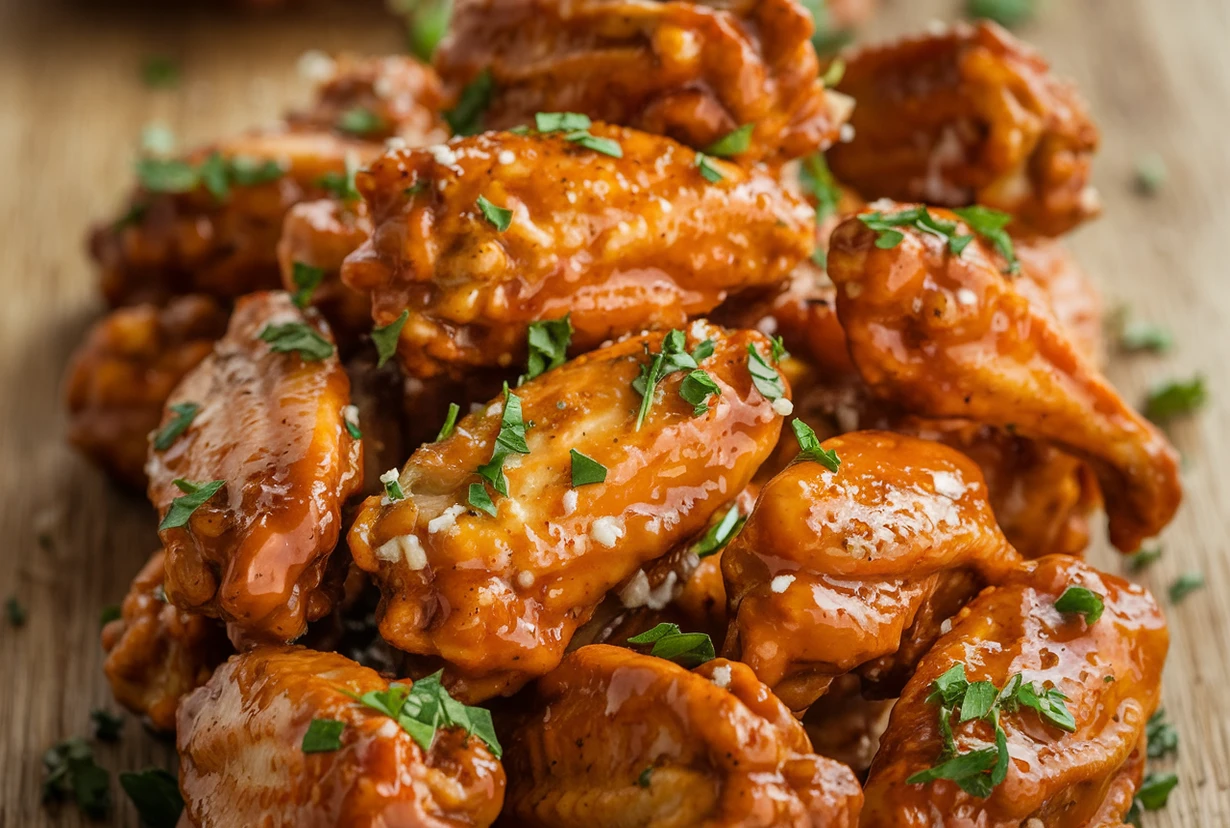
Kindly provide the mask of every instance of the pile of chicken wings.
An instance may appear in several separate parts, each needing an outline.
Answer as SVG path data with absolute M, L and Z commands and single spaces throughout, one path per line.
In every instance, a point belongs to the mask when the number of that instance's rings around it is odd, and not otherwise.
M 823 61 L 812 48 L 812 18 L 797 0 L 460 0 L 432 67 L 405 57 L 339 57 L 328 65 L 314 105 L 269 128 L 222 140 L 179 158 L 144 158 L 128 205 L 90 235 L 110 313 L 89 334 L 69 369 L 70 441 L 122 483 L 147 489 L 162 540 L 102 638 L 116 700 L 177 740 L 185 826 L 220 826 L 1087 826 L 1120 824 L 1142 777 L 1146 722 L 1157 706 L 1168 631 L 1149 592 L 1081 561 L 1100 506 L 1113 545 L 1128 553 L 1171 521 L 1181 497 L 1177 452 L 1102 376 L 1099 298 L 1059 237 L 1099 211 L 1088 176 L 1099 135 L 1078 95 L 1033 51 L 994 24 L 960 25 Z

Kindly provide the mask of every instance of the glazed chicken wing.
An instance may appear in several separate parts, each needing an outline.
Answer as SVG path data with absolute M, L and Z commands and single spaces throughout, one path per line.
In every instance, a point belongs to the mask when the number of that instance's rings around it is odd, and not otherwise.
M 327 613 L 331 602 L 325 571 L 341 530 L 341 504 L 361 485 L 362 447 L 348 432 L 349 382 L 332 345 L 327 326 L 314 311 L 301 312 L 284 292 L 251 294 L 238 302 L 228 331 L 210 356 L 189 374 L 170 397 L 163 425 L 184 420 L 184 410 L 192 411 L 187 424 L 164 451 L 152 446 L 148 465 L 150 498 L 163 520 L 160 533 L 167 552 L 166 594 L 178 607 L 227 620 L 233 633 L 255 640 L 290 641 L 304 632 L 306 622 Z
M 407 312 L 398 351 L 410 373 L 427 378 L 453 367 L 510 366 L 524 355 L 528 324 L 570 314 L 574 350 L 587 350 L 612 337 L 653 327 L 682 326 L 688 318 L 706 313 L 733 292 L 777 283 L 813 249 L 812 211 L 764 172 L 749 172 L 717 160 L 708 161 L 722 178 L 708 181 L 694 152 L 663 137 L 594 124 L 592 135 L 618 143 L 622 157 L 612 157 L 568 140 L 565 133 L 489 133 L 429 149 L 388 153 L 357 178 L 376 227 L 372 240 L 347 260 L 342 278 L 354 288 L 371 293 L 375 322 L 386 326 Z
M 605 645 L 591 645 L 570 653 L 557 668 L 539 681 L 530 708 L 508 742 L 508 811 L 523 828 L 622 828 L 626 826 L 715 828 L 722 826 L 817 828 L 855 828 L 863 794 L 849 768 L 814 754 L 802 727 L 745 665 L 718 658 L 691 672 L 669 661 Z
M 1118 824 L 1128 808 L 1142 772 L 1145 724 L 1157 706 L 1168 637 L 1161 611 L 1145 589 L 1058 554 L 1029 563 L 1001 586 L 989 589 L 959 613 L 952 628 L 924 658 L 897 703 L 866 786 L 867 803 L 862 824 L 868 828 L 915 826 L 1002 828 L 1027 824 L 1059 828 Z M 1051 690 L 1058 691 L 1071 718 L 1065 729 L 1024 704 L 999 712 L 1009 754 L 1006 777 L 984 798 L 946 779 L 910 784 L 907 778 L 940 763 L 944 742 L 939 728 L 940 708 L 930 699 L 935 680 L 960 663 L 969 682 L 989 681 L 1002 691 L 1015 674 L 1032 683 L 1038 697 Z M 959 725 L 954 716 L 952 727 L 958 754 L 985 747 L 995 739 L 990 722 L 980 718 Z M 1098 594 L 1103 610 L 1097 619 L 1058 609 L 1056 601 L 1072 586 Z
M 803 711 L 826 691 L 834 678 L 860 667 L 865 680 L 891 687 L 938 634 L 939 626 L 985 583 L 995 581 L 1020 560 L 995 524 L 980 471 L 970 459 L 941 444 L 884 432 L 857 432 L 826 440 L 821 447 L 836 454 L 841 463 L 835 472 L 811 458 L 798 461 L 766 483 L 744 528 L 722 555 L 731 616 L 724 652 L 748 665 L 792 710 Z
M 749 143 L 739 160 L 782 162 L 831 146 L 850 112 L 849 99 L 826 92 L 820 79 L 816 55 L 809 39 L 814 28 L 809 12 L 794 0 L 736 0 L 732 2 L 653 2 L 649 0 L 460 0 L 455 6 L 451 33 L 442 43 L 434 61 L 446 83 L 457 91 L 487 70 L 491 89 L 483 123 L 488 128 L 502 129 L 531 123 L 538 112 L 564 111 L 583 113 L 593 118 L 668 136 L 701 150 L 742 126 L 754 125 Z
M 425 748 L 397 719 L 357 698 L 390 690 L 390 683 L 375 672 L 342 656 L 294 647 L 263 647 L 230 659 L 207 684 L 183 701 L 178 718 L 177 746 L 180 756 L 180 787 L 184 800 L 183 824 L 191 828 L 230 828 L 261 825 L 265 828 L 411 828 L 484 828 L 495 821 L 504 799 L 504 770 L 483 739 L 455 726 L 437 728 Z M 335 733 L 336 746 L 326 743 L 309 752 L 305 736 L 322 722 Z
M 1047 235 L 1059 235 L 1099 212 L 1098 196 L 1091 186 L 1091 161 L 1100 137 L 1074 87 L 1051 76 L 1046 62 L 1031 49 L 992 23 L 958 24 L 942 31 L 848 54 L 844 76 L 837 89 L 858 101 L 851 121 L 854 140 L 834 146 L 828 156 L 836 177 L 870 200 L 884 197 L 956 207 L 979 204 L 1012 213 L 1022 227 Z
M 448 687 L 468 702 L 510 693 L 556 666 L 577 627 L 588 619 L 606 592 L 702 529 L 711 516 L 746 485 L 777 439 L 783 418 L 751 380 L 749 347 L 770 361 L 768 339 L 751 331 L 730 332 L 696 321 L 685 343 L 681 332 L 642 335 L 590 353 L 530 381 L 459 422 L 450 437 L 418 449 L 384 498 L 367 500 L 348 537 L 356 564 L 375 575 L 384 595 L 380 617 L 381 635 L 396 647 L 443 662 Z M 677 370 L 649 387 L 651 404 L 638 431 L 642 397 L 633 384 L 669 353 L 692 353 L 708 339 L 715 350 L 698 364 L 721 394 L 709 398 L 703 414 L 681 396 L 682 382 L 694 374 Z M 602 481 L 572 486 L 576 451 L 605 468 Z
M 1019 291 L 1002 272 L 1003 264 L 980 239 L 974 239 L 956 256 L 945 237 L 902 225 L 899 244 L 887 249 L 878 246 L 881 232 L 866 226 L 862 217 L 847 220 L 833 233 L 828 272 L 839 287 L 838 310 L 854 362 L 872 392 L 919 416 L 957 418 L 998 426 L 1053 443 L 1087 461 L 1094 470 L 1106 502 L 1111 540 L 1121 551 L 1134 551 L 1142 540 L 1159 532 L 1173 516 L 1182 496 L 1176 452 L 1158 430 L 1128 406 L 1058 324 L 1048 308 Z M 931 221 L 957 221 L 953 234 L 969 236 L 973 233 L 950 212 L 934 209 Z M 892 217 L 911 207 L 880 204 L 879 216 Z
M 66 377 L 66 396 L 69 413 L 68 440 L 106 471 L 128 485 L 143 488 L 146 481 L 144 469 L 150 434 L 159 425 L 165 401 L 178 382 L 212 351 L 213 344 L 226 330 L 228 313 L 208 296 L 184 296 L 161 308 L 147 304 L 116 310 L 95 325 L 74 355 Z
M 165 554 L 161 550 L 153 555 L 134 580 L 121 608 L 121 617 L 107 624 L 102 631 L 102 645 L 107 654 L 104 669 L 116 700 L 135 714 L 141 715 L 152 728 L 161 731 L 174 731 L 177 706 L 181 698 L 206 682 L 215 669 L 231 651 L 224 629 L 216 620 L 172 606 L 160 594 L 165 578 Z

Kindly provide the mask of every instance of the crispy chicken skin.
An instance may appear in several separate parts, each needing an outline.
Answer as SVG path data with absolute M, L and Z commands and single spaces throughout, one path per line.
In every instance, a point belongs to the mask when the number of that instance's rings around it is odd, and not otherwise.
M 373 238 L 346 261 L 342 276 L 351 287 L 371 293 L 374 321 L 385 326 L 409 311 L 398 350 L 409 373 L 427 378 L 452 367 L 509 366 L 523 357 L 528 324 L 571 314 L 574 349 L 585 351 L 612 337 L 649 328 L 679 326 L 741 290 L 776 283 L 813 250 L 812 211 L 765 172 L 749 172 L 719 160 L 710 161 L 724 176 L 718 183 L 705 180 L 693 151 L 664 137 L 595 124 L 592 134 L 619 142 L 623 158 L 610 157 L 566 140 L 562 134 L 487 133 L 428 150 L 390 152 L 356 178 L 377 227 Z M 512 211 L 509 228 L 502 232 L 480 209 L 479 198 Z
M 838 311 L 855 365 L 873 393 L 919 416 L 959 418 L 1012 429 L 1024 435 L 1048 441 L 1087 461 L 1095 472 L 1106 503 L 1111 542 L 1126 553 L 1137 549 L 1140 541 L 1160 531 L 1174 515 L 1182 496 L 1177 454 L 1163 435 L 1124 401 L 1056 321 L 1049 309 L 1018 289 L 1002 272 L 1002 262 L 977 238 L 958 256 L 952 255 L 943 239 L 906 227 L 901 242 L 891 249 L 876 248 L 877 233 L 852 217 L 833 233 L 828 273 L 838 286 Z M 931 214 L 945 220 L 958 220 L 949 212 L 937 209 Z M 959 233 L 972 233 L 961 223 Z
M 1014 248 L 1020 263 L 1020 278 L 1013 282 L 1019 292 L 1025 293 L 1031 290 L 1038 290 L 1038 299 L 1050 309 L 1055 318 L 1074 343 L 1089 360 L 1100 366 L 1106 361 L 1103 322 L 1105 311 L 1100 292 L 1071 254 L 1059 240 L 1042 237 L 1014 238 Z
M 327 613 L 332 603 L 324 572 L 341 530 L 341 504 L 361 486 L 362 446 L 347 433 L 343 412 L 349 404 L 349 381 L 335 352 L 321 360 L 306 361 L 298 352 L 278 353 L 258 337 L 268 324 L 304 323 L 328 341 L 329 329 L 314 311 L 301 312 L 282 291 L 248 295 L 238 302 L 228 331 L 210 356 L 185 378 L 169 399 L 165 421 L 173 419 L 172 404 L 194 402 L 201 408 L 187 429 L 166 451 L 150 450 L 149 497 L 162 518 L 184 492 L 172 482 L 178 478 L 199 484 L 222 479 L 226 485 L 193 513 L 185 526 L 160 531 L 167 553 L 166 595 L 176 606 L 228 621 L 232 631 L 252 640 L 290 641 L 303 633 L 307 622 Z
M 591 645 L 570 653 L 560 666 L 539 681 L 529 710 L 509 741 L 506 758 L 509 779 L 508 810 L 522 828 L 627 827 L 668 828 L 738 826 L 856 827 L 863 794 L 852 772 L 842 764 L 814 755 L 803 728 L 745 665 L 717 658 L 691 672 L 669 661 L 606 645 Z
M 375 672 L 340 655 L 292 647 L 262 647 L 229 660 L 208 683 L 183 701 L 178 718 L 177 746 L 181 759 L 180 782 L 188 828 L 228 828 L 260 825 L 269 828 L 369 828 L 403 826 L 418 828 L 453 828 L 490 826 L 498 815 L 504 798 L 504 770 L 482 741 L 456 728 L 438 730 L 428 752 L 392 719 L 350 697 L 387 689 L 390 683 Z M 300 745 L 314 718 L 344 722 L 339 750 L 305 753 Z
M 174 731 L 177 705 L 183 696 L 205 683 L 216 668 L 232 652 L 223 627 L 215 620 L 179 609 L 158 596 L 165 574 L 165 554 L 161 550 L 153 555 L 135 578 L 121 607 L 121 617 L 108 623 L 101 632 L 102 645 L 107 654 L 104 669 L 116 701 L 136 714 L 143 716 L 150 727 L 160 731 Z
M 987 499 L 985 483 L 976 465 L 962 454 L 940 444 L 886 432 L 857 432 L 826 440 L 821 446 L 836 452 L 842 463 L 835 473 L 813 460 L 799 460 L 765 484 L 744 529 L 724 551 L 722 563 L 730 607 L 730 625 L 723 653 L 749 665 L 793 711 L 803 711 L 825 692 L 835 678 L 862 666 L 869 682 L 888 683 L 891 675 L 908 671 L 938 633 L 939 625 L 973 595 L 980 583 L 993 582 L 1019 561 L 996 524 Z
M 144 488 L 146 480 L 144 469 L 150 434 L 159 424 L 166 399 L 179 381 L 212 351 L 213 344 L 226 330 L 228 313 L 208 296 L 183 296 L 162 308 L 147 304 L 116 310 L 95 324 L 74 355 L 66 375 L 66 399 L 69 412 L 68 440 L 89 458 L 121 482 L 136 488 Z
M 942 31 L 860 50 L 846 56 L 846 71 L 837 89 L 858 101 L 852 119 L 854 140 L 834 146 L 828 156 L 835 176 L 870 200 L 883 197 L 957 207 L 977 203 L 1014 214 L 1020 226 L 1050 236 L 1060 235 L 1099 212 L 1098 198 L 1090 183 L 1092 157 L 1100 137 L 1074 87 L 1049 75 L 1049 66 L 1034 50 L 991 22 L 972 25 L 960 23 Z
M 454 93 L 489 68 L 493 89 L 484 122 L 487 128 L 505 129 L 532 122 L 536 112 L 568 111 L 583 113 L 596 119 L 668 136 L 701 150 L 745 124 L 756 125 L 749 146 L 738 160 L 781 162 L 831 146 L 850 112 L 849 100 L 825 91 L 810 38 L 814 27 L 809 12 L 794 0 L 736 0 L 732 2 L 691 3 L 642 0 L 459 0 L 455 6 L 451 34 L 443 41 L 434 62 Z
M 1099 572 L 1071 557 L 1055 555 L 1028 564 L 1001 586 L 988 589 L 960 613 L 953 626 L 921 662 L 894 709 L 867 784 L 863 826 L 948 826 L 1018 826 L 1034 820 L 1049 828 L 1118 824 L 1131 802 L 1141 774 L 1145 724 L 1159 702 L 1161 673 L 1168 645 L 1168 632 L 1159 608 L 1144 588 Z M 1001 688 L 1017 672 L 1038 687 L 1056 687 L 1067 696 L 1066 706 L 1075 719 L 1075 731 L 1068 734 L 1042 721 L 1032 709 L 1000 713 L 1011 757 L 1007 777 L 986 799 L 974 798 L 947 780 L 911 785 L 905 779 L 937 763 L 942 746 L 937 705 L 925 702 L 933 681 L 956 663 L 963 663 L 969 682 L 987 680 Z M 1091 626 L 1078 614 L 1059 613 L 1053 604 L 1069 586 L 1080 585 L 1103 596 L 1105 611 Z M 978 721 L 953 726 L 959 752 L 993 739 L 989 723 Z
M 557 665 L 576 628 L 586 622 L 607 591 L 703 529 L 713 513 L 729 502 L 748 482 L 777 439 L 783 419 L 753 385 L 747 366 L 749 345 L 768 358 L 769 339 L 752 331 L 730 332 L 699 322 L 692 324 L 686 346 L 690 353 L 707 337 L 715 342 L 715 353 L 699 364 L 722 390 L 708 412 L 697 417 L 679 394 L 684 372 L 668 375 L 657 387 L 652 406 L 640 430 L 634 430 L 642 397 L 632 386 L 651 353 L 662 350 L 663 334 L 644 334 L 587 354 L 517 388 L 530 453 L 511 455 L 504 468 L 509 496 L 494 495 L 494 518 L 467 505 L 470 484 L 484 485 L 476 470 L 491 459 L 506 404 L 501 398 L 461 420 L 449 438 L 419 448 L 399 475 L 405 499 L 368 498 L 355 522 L 348 539 L 356 564 L 375 575 L 384 595 L 379 616 L 382 637 L 406 652 L 439 658 L 451 692 L 470 703 L 514 691 Z M 605 466 L 605 482 L 571 488 L 569 452 L 574 449 Z

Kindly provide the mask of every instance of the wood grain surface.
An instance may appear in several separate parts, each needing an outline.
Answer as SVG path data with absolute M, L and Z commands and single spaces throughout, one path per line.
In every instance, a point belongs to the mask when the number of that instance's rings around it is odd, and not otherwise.
M 394 51 L 402 45 L 398 28 L 365 4 L 338 2 L 333 7 L 276 16 L 246 17 L 165 0 L 148 9 L 118 7 L 107 0 L 0 0 L 0 158 L 5 166 L 0 211 L 0 600 L 14 594 L 29 611 L 24 628 L 0 624 L 0 828 L 89 825 L 72 806 L 45 808 L 39 804 L 42 751 L 65 737 L 88 734 L 91 708 L 117 710 L 101 672 L 100 610 L 121 600 L 129 581 L 156 545 L 153 513 L 142 498 L 118 491 L 64 445 L 60 379 L 67 357 L 101 307 L 82 242 L 88 223 L 114 213 L 131 179 L 131 161 L 143 126 L 157 120 L 172 128 L 185 146 L 270 120 L 308 94 L 294 61 L 306 48 Z M 1145 817 L 1151 826 L 1230 826 L 1230 493 L 1222 479 L 1230 465 L 1230 193 L 1230 2 L 1219 0 L 1048 0 L 1039 20 L 1020 31 L 1084 89 L 1104 134 L 1096 175 L 1106 203 L 1106 215 L 1071 239 L 1080 259 L 1104 289 L 1109 305 L 1125 302 L 1140 319 L 1165 325 L 1175 333 L 1178 347 L 1164 357 L 1117 358 L 1111 376 L 1135 398 L 1158 379 L 1203 373 L 1212 395 L 1203 413 L 1170 429 L 1185 458 L 1186 504 L 1164 539 L 1166 556 L 1141 577 L 1162 599 L 1174 578 L 1186 571 L 1203 571 L 1209 585 L 1178 606 L 1167 606 L 1172 635 L 1164 704 L 1183 736 L 1176 768 L 1182 780 L 1166 811 Z M 121 742 L 97 747 L 98 761 L 113 772 L 174 763 L 173 751 L 127 715 Z M 960 0 L 896 0 L 866 35 L 916 30 L 932 19 L 951 19 Z M 137 67 L 148 54 L 168 54 L 182 65 L 183 82 L 172 92 L 144 88 Z M 1144 198 L 1132 192 L 1134 164 L 1148 152 L 1164 158 L 1170 177 L 1158 197 Z M 108 824 L 134 826 L 137 818 L 113 778 L 116 807 Z M 1124 567 L 1103 545 L 1092 552 L 1093 561 L 1114 572 Z

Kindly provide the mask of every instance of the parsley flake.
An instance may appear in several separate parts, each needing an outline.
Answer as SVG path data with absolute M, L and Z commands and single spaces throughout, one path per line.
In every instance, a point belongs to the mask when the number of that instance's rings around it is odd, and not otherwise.
M 816 201 L 816 222 L 821 223 L 837 213 L 842 196 L 841 190 L 830 170 L 825 157 L 822 153 L 816 153 L 804 159 L 800 172 L 800 180 L 805 189 L 812 194 Z
M 157 432 L 153 441 L 153 446 L 156 451 L 166 451 L 189 427 L 201 409 L 200 405 L 194 402 L 183 402 L 170 405 L 168 409 L 173 415 L 170 421 Z
M 1159 810 L 1166 806 L 1170 794 L 1178 784 L 1178 776 L 1173 773 L 1149 773 L 1145 777 L 1136 793 L 1132 806 L 1125 817 L 1125 821 L 1138 826 L 1142 810 L 1148 811 Z
M 819 463 L 832 472 L 838 472 L 841 462 L 835 450 L 827 450 L 822 447 L 821 442 L 812 428 L 800 419 L 796 418 L 790 422 L 800 448 L 800 453 L 795 460 L 811 460 Z
M 460 411 L 460 406 L 456 403 L 450 403 L 448 409 L 445 420 L 441 428 L 436 437 L 435 442 L 439 442 L 448 438 L 453 433 Z
M 1084 617 L 1086 624 L 1091 625 L 1098 621 L 1104 610 L 1104 602 L 1102 596 L 1093 591 L 1081 586 L 1069 586 L 1055 602 L 1054 607 L 1062 613 L 1080 614 Z
M 756 348 L 754 344 L 749 343 L 747 365 L 754 387 L 767 399 L 774 401 L 785 396 L 785 385 L 779 373 L 765 361 Z
M 672 661 L 685 667 L 692 668 L 716 658 L 715 649 L 709 636 L 704 633 L 682 633 L 678 625 L 671 623 L 659 623 L 653 628 L 639 635 L 627 639 L 628 643 L 641 645 L 653 644 L 650 655 Z
M 315 183 L 329 195 L 342 202 L 356 201 L 362 197 L 356 187 L 355 178 L 358 168 L 357 162 L 352 156 L 347 156 L 342 172 L 330 171 L 317 178 Z
M 387 470 L 378 478 L 383 485 L 386 497 L 389 501 L 394 502 L 400 501 L 405 499 L 405 495 L 403 490 L 400 485 L 400 474 L 397 468 Z
M 640 375 L 633 381 L 632 386 L 642 397 L 635 428 L 639 431 L 652 405 L 657 385 L 670 374 L 684 370 L 694 370 L 698 368 L 697 359 L 685 351 L 686 338 L 683 331 L 675 329 L 668 332 L 662 342 L 662 350 L 657 354 L 651 354 L 649 362 L 641 365 Z M 705 356 L 713 354 L 711 342 Z M 704 342 L 697 349 L 698 354 L 706 347 Z
M 100 626 L 104 627 L 111 622 L 122 618 L 122 611 L 120 605 L 108 605 L 103 608 L 100 614 Z
M 499 494 L 508 496 L 507 480 L 503 471 L 504 462 L 509 454 L 529 454 L 529 449 L 526 439 L 526 426 L 523 419 L 521 399 L 510 392 L 506 383 L 504 393 L 505 400 L 498 433 L 490 462 L 477 468 L 477 474 L 490 483 Z
M 703 153 L 696 152 L 695 163 L 702 177 L 711 183 L 716 183 L 722 181 L 725 177 L 719 168 L 712 163 L 713 159 Z
M 444 112 L 443 116 L 454 134 L 458 136 L 467 136 L 482 133 L 485 113 L 495 89 L 494 80 L 490 69 L 485 69 L 465 86 L 455 107 Z
M 749 123 L 741 126 L 719 139 L 703 151 L 707 154 L 723 158 L 734 156 L 747 152 L 750 146 L 755 125 Z
M 180 491 L 185 492 L 184 496 L 174 498 L 166 515 L 159 524 L 158 531 L 186 526 L 192 514 L 226 485 L 226 480 L 216 480 L 204 483 L 198 483 L 178 478 L 172 482 Z
M 510 227 L 513 214 L 512 210 L 494 204 L 480 194 L 477 200 L 477 206 L 484 217 L 491 224 L 500 232 L 504 232 Z
M 383 367 L 396 352 L 400 334 L 409 318 L 409 310 L 405 309 L 394 321 L 386 325 L 374 327 L 371 333 L 371 337 L 377 349 L 378 357 L 377 367 Z
M 121 786 L 135 807 L 143 824 L 149 828 L 175 828 L 179 821 L 184 804 L 179 791 L 177 777 L 160 768 L 150 768 L 137 773 L 120 773 L 119 778 Z
M 291 296 L 293 303 L 301 309 L 307 308 L 311 303 L 313 294 L 322 282 L 324 275 L 324 269 L 312 266 L 299 261 L 294 261 L 292 271 L 292 280 L 297 289 Z
M 381 131 L 385 126 L 383 119 L 376 113 L 370 109 L 361 106 L 357 106 L 342 113 L 339 117 L 336 124 L 337 128 L 343 132 L 360 137 Z
M 567 352 L 574 331 L 567 313 L 563 318 L 534 322 L 529 326 L 527 336 L 529 355 L 525 380 L 534 379 L 547 371 L 562 366 L 567 358 Z
M 180 68 L 176 61 L 166 55 L 149 55 L 142 60 L 140 71 L 141 78 L 145 86 L 152 88 L 172 88 L 178 85 L 181 75 Z
M 142 157 L 136 162 L 135 173 L 139 183 L 146 190 L 156 193 L 183 193 L 192 191 L 198 186 L 200 179 L 197 169 L 187 162 L 177 159 L 150 157 Z
M 571 484 L 573 488 L 585 485 L 601 483 L 605 482 L 607 474 L 607 467 L 578 451 L 574 448 L 570 450 L 571 464 Z
M 653 765 L 645 767 L 638 776 L 637 781 L 638 786 L 642 788 L 649 788 L 651 783 L 651 777 L 654 770 Z
M 1123 325 L 1119 335 L 1119 347 L 1126 352 L 1133 352 L 1150 351 L 1156 353 L 1163 353 L 1169 351 L 1173 345 L 1173 337 L 1169 330 L 1162 326 L 1143 322 L 1130 322 Z
M 565 140 L 599 153 L 616 158 L 623 158 L 622 146 L 613 139 L 593 135 L 588 130 L 578 130 L 568 133 L 564 136 Z
M 280 324 L 267 324 L 258 335 L 259 339 L 269 343 L 271 352 L 280 353 L 296 353 L 305 361 L 320 361 L 334 354 L 334 347 L 320 332 L 305 322 L 294 321 Z
M 1163 550 L 1160 544 L 1147 548 L 1143 548 L 1132 554 L 1127 557 L 1127 564 L 1130 571 L 1135 572 L 1139 572 L 1148 567 L 1162 557 Z
M 1180 603 L 1191 593 L 1204 587 L 1206 582 L 1203 573 L 1191 571 L 1183 574 L 1170 585 L 1168 592 L 1171 603 L 1176 604 Z
M 1005 273 L 1016 274 L 1020 272 L 1020 263 L 1016 256 L 1012 239 L 1005 228 L 1014 220 L 1010 214 L 979 205 L 953 209 L 953 212 L 957 215 L 976 233 L 989 241 L 1006 262 Z
M 956 256 L 960 255 L 973 239 L 972 236 L 959 234 L 957 222 L 936 218 L 923 206 L 916 206 L 888 214 L 878 211 L 860 214 L 857 219 L 870 229 L 877 233 L 876 247 L 880 249 L 893 249 L 904 240 L 904 233 L 897 229 L 903 227 L 910 228 L 938 237 L 946 242 L 951 253 Z
M 693 416 L 701 416 L 708 412 L 709 408 L 708 402 L 709 398 L 721 395 L 721 389 L 708 372 L 700 369 L 696 369 L 688 373 L 684 378 L 680 386 L 679 393 L 684 400 L 693 406 Z
M 5 611 L 7 620 L 10 626 L 14 628 L 20 628 L 25 625 L 27 618 L 27 612 L 16 596 L 11 596 L 6 600 L 5 607 Z
M 741 530 L 747 519 L 736 504 L 729 509 L 717 523 L 711 525 L 701 537 L 692 545 L 691 550 L 699 558 L 708 557 L 722 550 Z
M 123 718 L 102 708 L 91 710 L 90 716 L 94 726 L 94 735 L 97 740 L 107 742 L 115 742 L 119 740 L 123 725 Z
M 95 763 L 93 749 L 81 738 L 73 738 L 58 743 L 44 753 L 42 760 L 46 774 L 42 786 L 42 798 L 44 802 L 69 799 L 74 800 L 81 811 L 91 818 L 98 819 L 105 817 L 111 806 L 109 773 Z
M 452 0 L 416 0 L 407 18 L 407 39 L 411 52 L 423 62 L 430 63 L 436 49 L 447 30 L 452 8 Z
M 341 735 L 346 726 L 345 722 L 331 719 L 313 719 L 304 734 L 301 745 L 301 750 L 305 753 L 331 752 L 341 749 Z
M 460 728 L 482 741 L 495 758 L 502 758 L 502 749 L 498 741 L 489 711 L 484 708 L 465 705 L 453 698 L 441 684 L 442 671 L 415 681 L 410 687 L 395 682 L 383 691 L 371 691 L 360 696 L 346 693 L 361 703 L 395 720 L 415 741 L 425 751 L 429 750 L 437 730 L 448 727 Z
M 1150 718 L 1147 723 L 1146 732 L 1147 754 L 1149 758 L 1157 759 L 1178 751 L 1179 735 L 1176 729 L 1166 721 L 1166 714 L 1164 709 L 1159 709 Z
M 1147 418 L 1156 423 L 1161 423 L 1193 413 L 1207 402 L 1207 392 L 1204 376 L 1198 375 L 1189 380 L 1172 380 L 1154 387 L 1147 396 L 1144 413 Z
M 344 428 L 350 437 L 355 440 L 361 440 L 363 435 L 360 428 L 358 408 L 353 405 L 348 405 L 343 408 L 341 413 Z
M 540 112 L 535 115 L 535 124 L 538 131 L 544 133 L 559 131 L 571 132 L 588 130 L 593 126 L 590 117 L 580 113 L 564 112 Z
M 1035 15 L 1036 0 L 967 0 L 966 9 L 967 16 L 975 18 L 986 18 L 1006 27 L 1014 27 L 1027 22 Z
M 1167 166 L 1163 158 L 1156 153 L 1149 153 L 1137 159 L 1135 167 L 1135 188 L 1141 194 L 1147 196 L 1155 196 L 1162 190 L 1166 183 L 1168 176 Z
M 272 182 L 278 180 L 286 174 L 287 170 L 280 161 L 269 159 L 263 160 L 242 156 L 233 156 L 228 163 L 228 175 L 231 183 L 244 187 L 255 186 Z
M 467 501 L 473 507 L 493 517 L 497 516 L 497 508 L 483 484 L 479 483 L 472 483 L 469 485 Z

